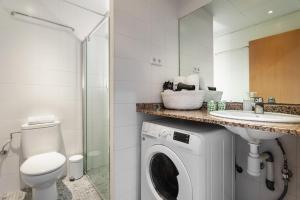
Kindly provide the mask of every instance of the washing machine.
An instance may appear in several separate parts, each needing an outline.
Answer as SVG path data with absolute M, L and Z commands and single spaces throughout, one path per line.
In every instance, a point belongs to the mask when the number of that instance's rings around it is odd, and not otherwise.
M 143 122 L 141 138 L 142 138 L 141 147 L 141 200 L 235 200 L 234 184 L 235 180 L 234 171 L 234 135 L 223 127 L 214 125 L 201 123 L 197 123 L 181 120 L 157 120 L 159 121 Z

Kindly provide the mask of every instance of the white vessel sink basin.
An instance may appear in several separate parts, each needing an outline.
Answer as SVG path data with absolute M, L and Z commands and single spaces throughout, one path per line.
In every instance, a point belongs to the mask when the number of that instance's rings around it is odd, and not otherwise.
M 205 95 L 205 91 L 204 90 L 190 91 L 182 90 L 184 91 L 177 91 L 167 90 L 161 93 L 161 94 L 163 102 L 165 108 L 179 110 L 192 110 L 201 108 L 202 105 L 204 100 Z
M 261 122 L 265 122 L 284 123 L 300 123 L 300 116 L 287 114 L 279 113 L 266 112 L 263 114 L 255 114 L 254 112 L 250 111 L 230 110 L 226 110 L 224 111 L 216 111 L 210 112 L 211 115 L 219 117 L 234 119 L 243 120 L 256 121 Z

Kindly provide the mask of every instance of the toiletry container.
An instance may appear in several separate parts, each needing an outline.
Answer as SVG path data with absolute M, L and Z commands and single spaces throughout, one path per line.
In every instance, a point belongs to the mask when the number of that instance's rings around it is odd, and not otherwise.
M 83 175 L 83 156 L 81 155 L 74 155 L 69 158 L 69 178 L 70 180 L 74 180 L 75 178 L 75 180 L 80 179 Z

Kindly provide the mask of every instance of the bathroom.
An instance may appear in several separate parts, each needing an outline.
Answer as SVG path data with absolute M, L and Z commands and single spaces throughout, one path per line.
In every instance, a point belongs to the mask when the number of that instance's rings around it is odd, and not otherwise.
M 284 149 L 290 171 L 287 191 L 281 199 L 294 200 L 300 199 L 300 138 L 300 121 L 299 66 L 299 56 L 300 0 L 294 0 L 141 0 L 0 0 L 0 118 L 0 199 L 92 199 L 113 200 L 196 199 L 202 200 L 233 199 L 240 200 L 261 199 L 268 200 L 279 199 L 283 193 L 285 182 L 282 178 L 283 158 L 280 143 Z M 161 142 L 166 135 L 156 141 L 142 123 L 163 121 L 168 125 L 202 128 L 208 125 L 224 132 L 231 150 L 226 151 L 231 158 L 226 169 L 227 177 L 224 173 L 225 168 L 211 167 L 219 171 L 211 172 L 211 180 L 217 180 L 222 172 L 225 178 L 231 177 L 226 187 L 221 183 L 211 184 L 211 191 L 199 180 L 191 181 L 191 188 L 202 188 L 190 190 L 180 182 L 182 173 L 178 176 L 178 196 L 167 198 L 154 189 L 148 196 L 144 188 L 151 183 L 143 173 L 146 155 L 144 142 Z M 24 183 L 24 171 L 21 166 L 29 159 L 23 151 L 26 145 L 21 145 L 27 130 L 24 124 L 43 127 L 50 121 L 55 124 L 60 141 L 61 175 L 55 179 L 56 190 L 49 195 L 40 196 L 43 192 Z M 174 83 L 184 76 L 194 78 L 199 77 L 196 84 L 183 84 L 197 88 L 204 88 L 207 94 L 218 94 L 218 101 L 225 103 L 227 110 L 240 110 L 256 95 L 263 97 L 264 103 L 258 102 L 254 107 L 262 105 L 267 119 L 269 112 L 293 114 L 279 118 L 296 122 L 258 122 L 252 119 L 231 119 L 207 114 L 210 98 L 193 110 L 168 107 L 162 93 L 164 82 Z M 278 68 L 260 70 L 261 66 L 251 55 L 261 59 L 264 49 L 253 50 L 256 42 L 272 39 L 290 33 L 297 39 L 279 43 L 266 42 L 276 55 L 273 63 L 265 61 L 268 66 L 274 65 Z M 238 135 L 244 127 L 259 129 L 261 140 L 257 139 L 251 149 L 257 153 L 270 152 L 274 159 L 271 166 L 265 157 L 258 162 L 252 156 L 247 139 Z M 29 142 L 27 148 L 46 143 L 43 137 Z M 189 162 L 181 161 L 165 169 L 171 173 L 177 165 L 187 166 Z M 249 174 L 249 163 L 256 164 L 257 175 Z M 266 179 L 270 174 L 274 189 L 266 187 Z M 183 96 L 184 102 L 197 100 L 196 104 L 201 103 L 194 97 Z M 254 73 L 264 76 L 261 80 L 252 81 Z M 283 63 L 289 63 L 287 70 L 278 72 Z M 179 106 L 181 99 L 176 97 L 172 105 Z M 187 139 L 180 133 L 173 138 Z M 223 198 L 217 195 L 223 195 L 229 187 L 230 192 Z M 45 158 L 49 166 L 53 166 L 50 158 Z M 217 146 L 212 145 L 213 152 L 219 152 Z M 209 197 L 203 194 L 219 194 Z M 274 55 L 264 54 L 263 58 Z M 228 124 L 237 129 L 229 129 Z M 193 177 L 187 169 L 188 177 Z M 255 72 L 251 67 L 258 67 Z M 182 152 L 175 152 L 179 157 Z M 222 137 L 216 137 L 217 142 Z M 285 44 L 291 45 L 278 47 Z

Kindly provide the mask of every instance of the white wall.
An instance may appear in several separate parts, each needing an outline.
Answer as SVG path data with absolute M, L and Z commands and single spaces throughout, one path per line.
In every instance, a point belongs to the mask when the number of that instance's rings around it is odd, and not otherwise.
M 241 102 L 246 97 L 249 90 L 249 55 L 248 57 L 249 51 L 247 47 L 246 48 L 242 48 L 223 52 L 214 54 L 214 84 L 218 90 L 223 91 L 222 99 L 228 101 L 234 101 Z
M 208 13 L 205 9 L 201 8 L 186 17 L 180 19 L 180 75 L 187 76 L 194 73 L 198 73 L 201 78 L 207 86 L 213 86 L 214 81 L 213 72 L 213 58 L 213 16 Z M 195 72 L 194 68 L 198 68 Z
M 177 1 L 173 0 L 115 0 L 115 6 L 114 15 L 115 21 L 114 44 L 114 72 L 114 91 L 114 139 L 114 185 L 113 190 L 116 200 L 140 200 L 140 135 L 142 122 L 147 117 L 136 112 L 136 102 L 161 102 L 160 93 L 163 82 L 169 80 L 178 74 L 178 33 L 177 10 Z M 150 65 L 151 59 L 154 57 L 162 59 L 162 66 L 160 67 Z
M 214 59 L 215 63 L 214 68 L 215 86 L 220 90 L 224 91 L 223 97 L 225 100 L 242 101 L 249 89 L 249 60 L 248 45 L 249 41 L 280 33 L 299 28 L 300 26 L 300 11 L 278 18 L 253 26 L 243 29 L 242 30 L 214 38 L 214 51 L 215 57 Z
M 81 55 L 81 51 L 80 42 L 72 34 L 52 28 L 32 24 L 19 20 L 14 19 L 6 12 L 0 11 L 0 119 L 0 144 L 2 145 L 9 137 L 11 131 L 20 129 L 21 124 L 25 122 L 28 116 L 37 115 L 52 114 L 56 115 L 62 124 L 62 132 L 65 148 L 68 155 L 82 152 L 81 87 L 80 77 Z M 19 167 L 22 161 L 19 161 L 20 149 L 20 138 L 18 134 L 14 139 L 8 157 L 0 156 L 0 193 L 6 191 L 18 190 L 20 186 Z

